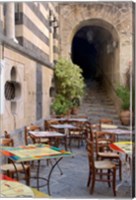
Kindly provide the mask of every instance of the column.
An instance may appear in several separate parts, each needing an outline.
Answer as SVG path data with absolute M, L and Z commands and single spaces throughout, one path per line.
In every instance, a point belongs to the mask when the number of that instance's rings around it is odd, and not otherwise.
M 49 52 L 50 56 L 50 62 L 53 63 L 53 27 L 50 27 L 50 34 L 49 32 L 50 36 L 49 38 L 50 42 L 49 40 L 50 46 L 50 48 L 49 46 L 50 50 L 50 54 Z
M 17 41 L 15 37 L 15 7 L 14 2 L 8 2 L 6 5 L 6 14 L 5 21 L 6 35 L 8 38 L 14 40 L 16 43 Z

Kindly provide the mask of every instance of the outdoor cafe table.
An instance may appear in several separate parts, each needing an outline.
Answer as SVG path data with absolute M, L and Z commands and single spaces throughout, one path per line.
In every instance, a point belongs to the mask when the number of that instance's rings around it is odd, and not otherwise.
M 33 198 L 38 198 L 42 197 L 43 198 L 49 198 L 49 195 L 46 194 L 37 190 L 34 188 L 32 188 L 23 184 L 24 183 L 21 183 L 14 179 L 2 174 L 0 174 L 0 197 L 3 198 L 22 198 L 20 197 L 26 198 L 31 197 L 31 198 L 35 197 Z
M 121 142 L 117 142 L 110 144 L 109 145 L 110 149 L 119 153 L 123 156 L 121 156 L 123 169 L 124 181 L 123 179 L 121 183 L 117 185 L 117 189 L 118 188 L 125 182 L 128 182 L 128 184 L 131 184 L 131 169 L 130 162 L 129 164 L 126 160 L 126 155 L 129 156 L 130 159 L 132 159 L 132 155 L 133 143 L 132 141 L 119 141 Z
M 70 122 L 73 121 L 82 122 L 86 122 L 89 120 L 87 118 L 83 118 L 73 117 L 69 117 L 65 118 L 51 118 L 52 120 L 56 120 L 60 122 L 66 121 Z
M 56 138 L 58 139 L 61 138 L 65 137 L 65 135 L 61 133 L 53 131 L 29 131 L 30 137 L 34 138 L 35 139 L 39 139 L 39 144 L 40 142 L 40 140 L 43 138 L 48 138 L 50 140 Z
M 71 122 L 71 121 L 80 122 L 85 123 L 83 122 L 88 122 L 88 119 L 86 118 L 68 118 L 68 121 Z
M 24 162 L 28 162 L 37 160 L 38 162 L 37 172 L 37 176 L 34 178 L 37 178 L 37 189 L 39 189 L 39 179 L 41 178 L 46 181 L 47 185 L 48 194 L 50 195 L 50 181 L 51 175 L 56 165 L 61 161 L 63 157 L 68 157 L 72 156 L 72 153 L 61 149 L 56 147 L 51 146 L 42 144 L 34 144 L 36 145 L 31 145 L 16 147 L 7 147 L 3 146 L 0 148 L 0 152 L 1 152 L 10 159 L 13 163 L 13 164 L 15 168 L 15 163 L 21 163 L 24 170 L 24 173 L 26 173 L 24 166 Z M 41 177 L 39 177 L 39 172 L 40 160 L 44 160 L 45 159 L 57 159 L 54 161 L 56 161 L 52 166 L 49 173 L 47 178 Z
M 121 135 L 128 135 L 132 137 L 132 136 L 134 133 L 134 131 L 129 129 L 129 130 L 121 128 L 117 127 L 119 126 L 113 125 L 103 124 L 101 127 L 102 131 L 115 134 L 117 138 L 117 142 L 118 140 L 118 136 Z
M 64 130 L 64 133 L 66 137 L 65 143 L 66 141 L 66 151 L 68 146 L 67 143 L 67 139 L 69 136 L 69 129 L 75 129 L 76 127 L 74 125 L 70 124 L 51 124 L 51 127 L 57 130 L 61 130 L 60 129 Z M 70 150 L 71 150 L 71 149 L 70 148 Z
M 111 149 L 120 153 L 122 153 L 128 155 L 131 159 L 132 155 L 132 145 L 133 145 L 132 141 L 119 141 L 121 142 L 117 142 L 110 144 L 109 145 L 109 146 Z

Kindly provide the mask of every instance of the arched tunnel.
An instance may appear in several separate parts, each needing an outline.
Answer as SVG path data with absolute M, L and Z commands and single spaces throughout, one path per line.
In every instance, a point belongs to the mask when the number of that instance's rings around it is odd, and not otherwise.
M 82 68 L 85 81 L 89 79 L 90 80 L 95 80 L 99 82 L 102 82 L 104 74 L 104 70 L 106 74 L 107 72 L 111 73 L 114 63 L 114 51 L 115 47 L 114 47 L 116 44 L 111 33 L 106 29 L 99 26 L 93 25 L 89 25 L 91 26 L 85 26 L 76 32 L 72 42 L 72 51 L 71 58 L 74 64 L 76 64 Z

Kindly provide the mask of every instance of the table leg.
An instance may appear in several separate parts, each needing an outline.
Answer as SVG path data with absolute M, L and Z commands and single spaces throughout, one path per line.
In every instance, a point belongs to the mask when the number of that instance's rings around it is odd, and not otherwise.
M 50 188 L 50 181 L 51 175 L 56 165 L 61 161 L 63 157 L 62 157 L 58 159 L 52 167 L 49 173 L 47 181 L 47 186 L 48 194 L 51 195 Z
M 121 182 L 120 183 L 116 185 L 116 190 L 117 192 L 119 188 L 122 184 L 123 186 L 123 183 L 127 182 L 130 187 L 131 181 L 131 172 L 130 165 L 126 159 L 126 155 L 121 154 L 123 155 L 121 155 L 122 159 L 122 173 L 123 177 Z

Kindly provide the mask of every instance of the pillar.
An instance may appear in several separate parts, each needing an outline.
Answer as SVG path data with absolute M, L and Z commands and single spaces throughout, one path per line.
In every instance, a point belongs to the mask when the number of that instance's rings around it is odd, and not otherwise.
M 15 7 L 14 2 L 8 2 L 6 5 L 6 14 L 5 21 L 6 35 L 8 38 L 14 40 L 16 43 L 17 41 L 15 37 Z

